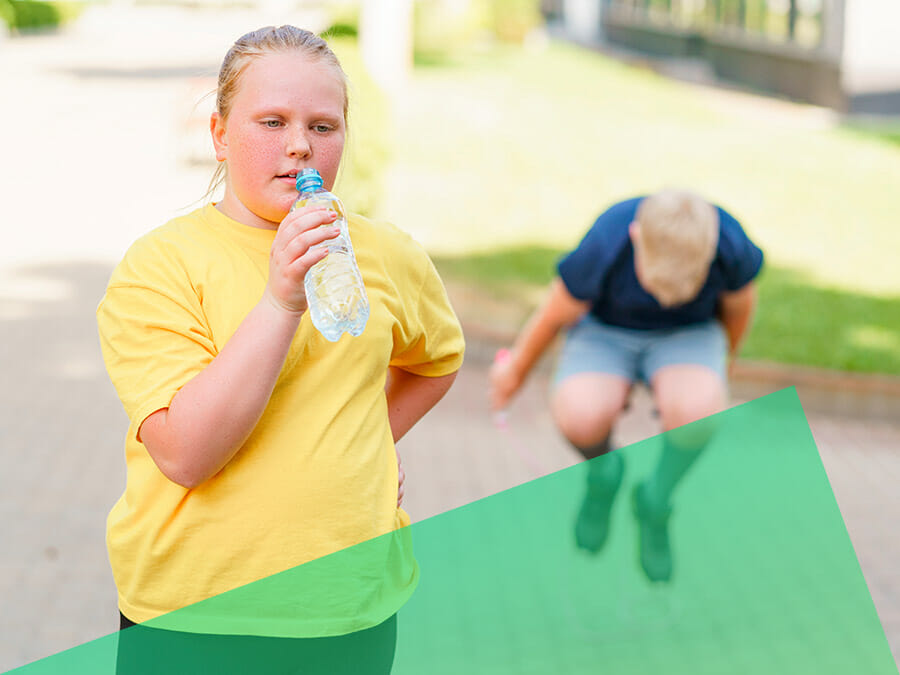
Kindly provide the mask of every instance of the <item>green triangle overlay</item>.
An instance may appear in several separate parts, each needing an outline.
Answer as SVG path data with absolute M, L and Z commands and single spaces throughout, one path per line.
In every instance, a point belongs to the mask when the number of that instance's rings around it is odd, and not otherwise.
M 898 672 L 795 390 L 791 387 L 684 427 L 713 428 L 712 440 L 676 490 L 670 524 L 674 573 L 669 583 L 648 582 L 637 557 L 637 527 L 630 503 L 631 488 L 654 469 L 665 434 L 621 449 L 626 473 L 612 510 L 610 536 L 601 553 L 588 554 L 574 546 L 573 523 L 584 492 L 587 463 L 568 468 L 162 617 L 159 626 L 180 614 L 179 625 L 259 604 L 285 609 L 285 598 L 306 598 L 312 611 L 346 611 L 353 606 L 353 577 L 374 573 L 416 575 L 415 569 L 400 563 L 411 538 L 420 570 L 418 586 L 399 613 L 394 675 L 480 673 L 495 675 L 541 673 L 691 674 L 842 675 L 853 672 L 892 675 Z M 114 673 L 119 632 L 9 672 L 19 675 Z M 395 610 L 388 599 L 362 598 L 368 624 L 380 622 Z M 247 672 L 236 640 L 225 661 L 235 666 L 185 672 Z M 290 653 L 279 667 L 264 672 L 321 672 L 314 668 L 297 670 L 296 653 Z M 168 654 L 173 663 L 189 660 L 190 638 Z M 361 672 L 323 663 L 321 673 Z M 350 588 L 335 605 L 334 591 Z M 175 672 L 168 666 L 145 672 Z

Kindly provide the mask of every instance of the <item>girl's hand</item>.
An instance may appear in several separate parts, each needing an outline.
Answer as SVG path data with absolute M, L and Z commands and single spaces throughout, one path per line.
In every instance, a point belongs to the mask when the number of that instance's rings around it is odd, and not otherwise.
M 280 224 L 270 253 L 269 278 L 265 293 L 266 298 L 278 308 L 294 314 L 301 314 L 306 311 L 308 304 L 304 288 L 304 278 L 311 267 L 327 256 L 327 249 L 311 247 L 339 235 L 339 227 L 329 225 L 338 217 L 334 211 L 318 206 L 307 206 L 290 212 Z
M 515 366 L 513 356 L 504 350 L 500 351 L 489 371 L 489 397 L 492 410 L 499 411 L 504 409 L 523 383 L 523 377 Z

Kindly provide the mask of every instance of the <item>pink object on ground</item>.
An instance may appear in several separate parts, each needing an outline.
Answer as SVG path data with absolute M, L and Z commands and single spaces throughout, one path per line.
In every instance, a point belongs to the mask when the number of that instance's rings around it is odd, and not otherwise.
M 510 428 L 507 412 L 504 408 L 494 413 L 493 420 L 495 427 L 506 434 L 512 441 L 512 446 L 520 458 L 531 470 L 537 476 L 541 476 L 547 473 L 545 468 L 528 447 L 527 447 L 514 436 Z M 494 359 L 494 363 L 502 363 L 510 359 L 511 355 L 509 349 L 501 348 L 496 353 Z

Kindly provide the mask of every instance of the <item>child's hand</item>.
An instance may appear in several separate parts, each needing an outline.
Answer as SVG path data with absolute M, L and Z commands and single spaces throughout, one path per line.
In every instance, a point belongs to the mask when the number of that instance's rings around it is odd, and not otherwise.
M 492 366 L 489 371 L 489 381 L 490 385 L 489 394 L 491 409 L 495 411 L 503 410 L 522 384 L 522 378 L 517 368 L 514 367 L 514 359 L 507 350 L 500 350 L 497 355 Z
M 277 307 L 292 313 L 301 314 L 306 311 L 308 304 L 303 285 L 305 276 L 309 269 L 327 255 L 326 248 L 311 248 L 315 245 L 335 237 L 340 233 L 337 226 L 319 227 L 332 223 L 337 217 L 336 212 L 320 207 L 303 207 L 288 214 L 281 223 L 271 249 L 269 267 L 269 279 L 266 289 L 266 297 Z

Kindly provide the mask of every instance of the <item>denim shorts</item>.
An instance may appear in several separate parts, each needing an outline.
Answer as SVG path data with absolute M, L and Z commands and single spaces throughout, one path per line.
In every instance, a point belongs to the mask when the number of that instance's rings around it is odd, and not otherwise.
M 554 378 L 554 387 L 569 376 L 584 373 L 600 373 L 618 375 L 630 381 L 642 381 L 649 384 L 655 372 L 664 366 L 690 364 L 703 366 L 715 371 L 724 381 L 726 372 L 727 340 L 721 323 L 715 320 L 674 328 L 645 330 L 624 328 L 606 324 L 588 315 L 570 329 L 559 357 Z

